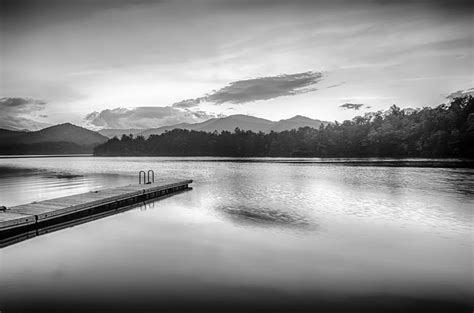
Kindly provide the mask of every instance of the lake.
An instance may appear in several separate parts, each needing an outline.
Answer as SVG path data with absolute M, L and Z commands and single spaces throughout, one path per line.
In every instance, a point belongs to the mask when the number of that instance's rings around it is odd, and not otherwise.
M 388 311 L 471 312 L 473 303 L 473 248 L 474 169 L 431 160 L 325 159 L 266 159 L 126 157 L 4 157 L 0 158 L 0 205 L 9 206 L 138 182 L 137 171 L 153 169 L 158 178 L 193 178 L 193 190 L 141 205 L 121 213 L 23 241 L 0 250 L 0 312 L 11 312 L 35 310 L 82 311 L 194 310 L 211 311 L 250 310 L 313 311 L 317 309 L 342 312 L 371 311 Z

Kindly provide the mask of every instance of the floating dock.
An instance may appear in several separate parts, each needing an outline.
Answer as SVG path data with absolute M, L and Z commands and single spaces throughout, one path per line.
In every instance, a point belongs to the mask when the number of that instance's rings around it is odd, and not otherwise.
M 66 221 L 82 220 L 86 217 L 98 213 L 103 213 L 112 211 L 156 198 L 167 196 L 172 194 L 190 189 L 189 185 L 193 180 L 178 180 L 154 183 L 129 185 L 122 187 L 91 191 L 86 193 L 63 197 L 10 207 L 5 211 L 0 211 L 0 240 L 10 236 L 15 236 L 21 233 L 26 233 L 46 227 L 50 227 L 56 224 L 60 224 Z

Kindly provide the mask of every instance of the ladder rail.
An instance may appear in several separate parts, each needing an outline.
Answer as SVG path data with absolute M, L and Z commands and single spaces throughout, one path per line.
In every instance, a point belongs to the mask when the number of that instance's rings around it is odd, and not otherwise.
M 150 169 L 149 171 L 148 169 L 147 176 L 147 184 L 153 182 L 154 184 L 155 180 L 155 175 L 154 171 Z M 152 181 L 150 181 L 150 172 L 152 175 Z
M 150 169 L 146 172 L 143 170 L 139 171 L 138 175 L 139 177 L 139 184 L 142 184 L 142 175 L 143 177 L 143 184 L 150 184 L 155 182 L 155 175 L 154 171 Z
M 140 170 L 138 176 L 139 174 L 139 184 L 141 184 L 141 179 L 142 175 L 141 175 L 143 172 L 143 183 L 146 184 L 146 172 L 142 170 Z

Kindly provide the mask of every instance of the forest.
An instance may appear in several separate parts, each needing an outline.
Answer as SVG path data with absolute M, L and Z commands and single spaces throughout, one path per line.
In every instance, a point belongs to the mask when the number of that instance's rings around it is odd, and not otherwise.
M 454 99 L 448 104 L 442 104 L 434 108 L 430 107 L 407 111 L 393 105 L 389 110 L 370 113 L 339 123 L 323 126 L 318 129 L 306 127 L 284 132 L 258 133 L 237 129 L 233 132 L 210 133 L 177 129 L 158 135 L 153 135 L 148 138 L 123 135 L 121 139 L 115 138 L 95 147 L 93 155 L 102 156 L 218 156 L 241 157 L 437 157 L 441 158 L 452 157 L 474 157 L 474 99 L 471 95 Z

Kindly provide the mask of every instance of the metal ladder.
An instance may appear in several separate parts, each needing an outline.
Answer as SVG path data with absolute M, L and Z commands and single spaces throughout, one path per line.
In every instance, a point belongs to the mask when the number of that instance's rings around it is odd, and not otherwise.
M 142 170 L 138 173 L 139 177 L 139 184 L 142 184 L 142 175 L 141 175 L 143 172 L 143 184 L 150 184 L 155 182 L 155 175 L 154 171 L 150 169 L 148 172 L 146 172 Z M 151 175 L 151 181 L 150 178 L 150 173 Z

